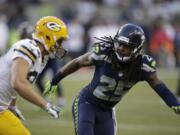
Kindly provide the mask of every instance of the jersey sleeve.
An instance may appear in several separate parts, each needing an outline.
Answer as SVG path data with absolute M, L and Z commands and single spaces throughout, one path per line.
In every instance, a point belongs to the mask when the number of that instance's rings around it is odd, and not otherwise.
M 142 69 L 144 79 L 146 79 L 152 74 L 156 72 L 156 62 L 153 57 L 152 57 L 148 55 L 143 55 L 142 64 L 141 71 Z
M 20 41 L 19 45 L 16 46 L 13 50 L 13 54 L 12 59 L 16 59 L 14 58 L 20 57 L 24 59 L 31 65 L 33 65 L 35 62 L 38 56 L 38 53 L 36 48 L 31 43 L 23 42 L 25 43 L 21 42 Z
M 93 48 L 92 53 L 90 57 L 92 58 L 94 64 L 96 65 L 100 64 L 108 58 L 107 54 L 106 51 L 107 53 L 107 48 L 105 47 L 103 47 L 98 43 L 94 45 Z

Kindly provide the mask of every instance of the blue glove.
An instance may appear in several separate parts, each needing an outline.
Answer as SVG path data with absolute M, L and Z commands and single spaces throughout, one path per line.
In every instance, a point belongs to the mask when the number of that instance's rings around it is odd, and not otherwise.
M 50 81 L 48 81 L 45 86 L 45 89 L 43 93 L 44 96 L 49 95 L 51 95 L 57 91 L 58 86 L 56 85 L 52 85 Z
M 175 112 L 176 113 L 180 115 L 180 105 L 178 106 L 173 106 L 171 107 Z

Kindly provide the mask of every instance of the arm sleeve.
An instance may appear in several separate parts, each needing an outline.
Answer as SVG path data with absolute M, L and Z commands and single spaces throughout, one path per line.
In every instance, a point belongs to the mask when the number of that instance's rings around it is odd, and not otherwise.
M 153 88 L 156 92 L 165 102 L 169 107 L 175 106 L 179 106 L 180 104 L 178 100 L 174 94 L 168 89 L 164 83 L 159 83 L 161 84 L 158 84 Z

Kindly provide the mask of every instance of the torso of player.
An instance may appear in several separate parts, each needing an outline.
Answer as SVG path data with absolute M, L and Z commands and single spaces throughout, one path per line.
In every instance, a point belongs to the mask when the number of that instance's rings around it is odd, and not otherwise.
M 85 87 L 83 91 L 80 93 L 83 95 L 91 102 L 97 103 L 98 102 L 108 106 L 112 107 L 120 101 L 123 96 L 127 93 L 129 89 L 133 87 L 138 81 L 141 81 L 146 80 L 147 77 L 151 74 L 155 72 L 155 70 L 153 66 L 149 63 L 153 63 L 154 59 L 147 55 L 142 55 L 142 63 L 141 65 L 142 75 L 139 80 L 124 81 L 122 78 L 124 76 L 124 72 L 120 70 L 118 72 L 112 70 L 112 65 L 111 60 L 103 56 L 106 54 L 99 54 L 93 53 L 92 55 L 92 59 L 94 59 L 96 64 L 95 69 L 94 75 L 92 80 L 89 85 Z M 101 59 L 104 57 L 105 59 Z
M 0 109 L 4 107 L 5 108 L 6 108 L 11 100 L 16 97 L 17 94 L 15 90 L 11 88 L 10 82 L 11 70 L 11 66 L 13 62 L 16 58 L 22 58 L 28 62 L 29 64 L 29 71 L 27 77 L 27 78 L 31 84 L 32 83 L 36 80 L 37 75 L 42 71 L 46 64 L 48 59 L 48 56 L 46 59 L 46 56 L 42 62 L 42 58 L 39 47 L 37 46 L 35 41 L 33 40 L 27 39 L 23 39 L 25 40 L 21 40 L 14 44 L 10 50 L 3 56 L 0 59 L 1 66 L 0 73 Z

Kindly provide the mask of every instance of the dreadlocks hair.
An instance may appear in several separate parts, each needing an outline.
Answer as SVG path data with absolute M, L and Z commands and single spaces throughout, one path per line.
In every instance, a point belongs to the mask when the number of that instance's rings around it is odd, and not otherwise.
M 95 46 L 98 45 L 100 47 L 107 48 L 107 53 L 106 51 L 107 55 L 103 58 L 106 59 L 108 57 L 110 57 L 112 61 L 111 65 L 112 63 L 112 70 L 114 71 L 119 68 L 117 68 L 118 64 L 118 61 L 114 52 L 114 39 L 110 36 L 105 36 L 100 38 L 95 37 L 95 38 L 100 41 L 98 42 L 97 43 L 96 41 Z
M 101 47 L 107 48 L 107 54 L 104 58 L 105 60 L 109 56 L 112 62 L 111 63 L 112 72 L 117 72 L 122 71 L 124 75 L 123 74 L 122 80 L 127 83 L 130 82 L 136 82 L 140 80 L 141 78 L 141 71 L 142 59 L 142 55 L 138 55 L 137 58 L 133 59 L 131 62 L 127 63 L 123 63 L 119 62 L 116 55 L 115 56 L 114 43 L 114 39 L 110 36 L 105 36 L 100 38 L 94 37 L 100 42 L 96 42 L 95 45 L 96 46 L 97 44 L 100 48 Z
M 137 82 L 141 80 L 142 70 L 141 72 L 142 60 L 142 55 L 138 55 L 137 58 L 136 58 L 130 62 L 126 71 L 125 72 L 124 77 L 123 75 L 123 79 L 126 83 L 131 82 Z
M 105 36 L 100 38 L 94 37 L 98 40 L 100 41 L 98 42 L 97 43 L 96 41 L 95 46 L 98 45 L 100 47 L 107 48 L 107 50 L 106 54 L 107 54 L 104 58 L 105 60 L 108 56 L 110 58 L 112 62 L 111 63 L 111 67 L 113 72 L 118 72 L 116 71 L 120 70 L 120 65 L 116 55 L 115 56 L 114 43 L 114 39 L 110 36 Z
M 97 43 L 104 43 L 113 44 L 114 43 L 114 39 L 110 36 L 106 36 L 102 37 L 99 37 L 101 38 L 95 37 L 94 38 L 100 41 Z

